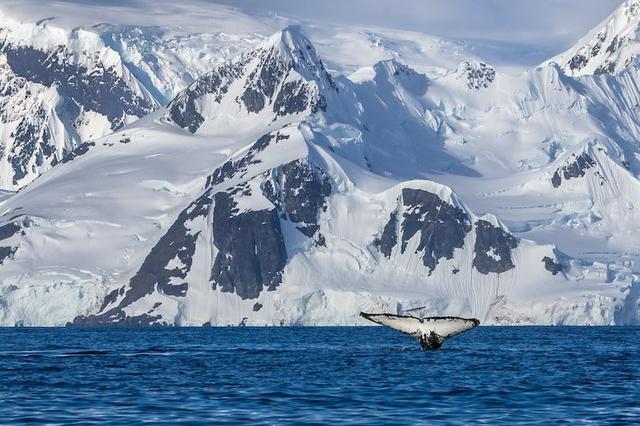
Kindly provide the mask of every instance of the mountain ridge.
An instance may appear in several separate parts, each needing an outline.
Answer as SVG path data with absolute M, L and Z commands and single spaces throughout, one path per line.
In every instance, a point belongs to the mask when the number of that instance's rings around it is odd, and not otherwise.
M 629 104 L 634 86 L 616 76 L 570 78 L 554 63 L 516 77 L 503 74 L 483 62 L 468 60 L 442 75 L 425 75 L 394 59 L 380 61 L 350 77 L 330 74 L 308 38 L 296 27 L 288 27 L 233 60 L 222 63 L 187 87 L 168 105 L 110 135 L 81 144 L 67 155 L 63 162 L 2 203 L 0 215 L 0 320 L 3 324 L 150 325 L 323 325 L 356 324 L 359 310 L 382 310 L 400 313 L 418 308 L 421 315 L 473 315 L 493 324 L 625 324 L 637 322 L 634 261 L 605 263 L 589 260 L 574 241 L 587 235 L 595 248 L 626 250 L 625 233 L 616 223 L 633 224 L 636 196 L 617 206 L 611 199 L 637 185 L 633 156 L 638 148 L 628 136 L 636 131 Z
M 97 35 L 81 30 L 66 33 L 43 24 L 18 23 L 3 14 L 0 30 L 0 63 L 2 79 L 0 83 L 0 103 L 4 107 L 0 118 L 0 137 L 3 147 L 3 154 L 0 160 L 0 187 L 9 190 L 20 189 L 62 160 L 69 152 L 83 142 L 109 133 L 157 108 L 158 104 L 122 63 L 117 54 L 102 44 Z
M 623 4 L 593 30 L 575 44 L 572 48 L 550 60 L 559 63 L 567 74 L 574 76 L 590 75 L 615 74 L 629 66 L 633 66 L 640 51 L 637 34 L 640 23 L 640 3 L 636 0 L 626 0 Z

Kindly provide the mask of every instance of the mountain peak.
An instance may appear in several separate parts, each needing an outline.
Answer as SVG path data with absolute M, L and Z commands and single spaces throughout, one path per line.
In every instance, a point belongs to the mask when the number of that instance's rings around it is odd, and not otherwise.
M 295 48 L 306 47 L 306 45 L 312 45 L 308 38 L 304 33 L 300 25 L 290 25 L 283 28 L 279 31 L 266 38 L 262 45 L 265 46 L 281 46 L 281 47 L 293 50 Z
M 459 78 L 465 81 L 466 85 L 469 90 L 474 90 L 478 91 L 489 87 L 494 81 L 496 77 L 496 72 L 494 68 L 488 64 L 471 59 L 470 59 L 460 63 L 455 71 Z
M 609 74 L 615 74 L 629 66 L 640 53 L 640 0 L 627 0 L 601 23 L 574 46 L 565 52 L 550 61 L 559 63 L 566 74 L 574 76 Z
M 281 60 L 288 62 L 305 80 L 327 80 L 319 83 L 328 83 L 333 86 L 333 81 L 324 68 L 323 63 L 309 38 L 305 35 L 301 26 L 297 25 L 289 25 L 266 39 L 253 51 L 246 54 L 244 56 L 266 56 L 279 55 Z M 265 64 L 275 59 L 265 58 Z
M 234 128 L 238 125 L 238 120 L 249 119 L 247 126 L 251 127 L 261 120 L 256 121 L 256 116 L 261 116 L 264 122 L 271 123 L 280 119 L 287 121 L 294 120 L 301 115 L 307 115 L 326 109 L 327 101 L 326 96 L 330 96 L 330 92 L 337 92 L 337 87 L 333 79 L 327 71 L 313 46 L 299 26 L 289 26 L 266 39 L 254 49 L 249 51 L 232 61 L 222 64 L 193 83 L 191 87 L 179 94 L 168 106 L 168 119 L 194 133 L 202 130 L 203 123 L 208 129 L 203 131 L 215 133 L 223 129 Z M 231 123 L 219 117 L 235 117 Z
M 604 186 L 610 179 L 617 180 L 621 180 L 612 178 L 611 176 L 620 175 L 628 176 L 627 163 L 625 162 L 621 165 L 613 159 L 607 148 L 599 142 L 594 140 L 588 142 L 574 151 L 567 154 L 561 164 L 554 172 L 551 181 L 555 188 L 559 188 L 568 181 L 577 181 L 581 178 L 585 178 L 594 186 Z M 615 187 L 610 191 L 615 194 Z
M 296 61 L 308 56 L 307 51 L 316 58 L 317 56 L 310 40 L 303 32 L 302 28 L 298 25 L 290 25 L 266 38 L 257 46 L 256 50 L 267 50 L 276 49 L 277 52 L 286 56 L 290 59 Z

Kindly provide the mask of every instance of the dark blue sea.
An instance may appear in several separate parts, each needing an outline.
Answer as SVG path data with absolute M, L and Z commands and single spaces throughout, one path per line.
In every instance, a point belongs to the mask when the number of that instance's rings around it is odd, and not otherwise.
M 430 424 L 549 424 L 553 422 L 640 424 L 640 328 L 502 328 L 482 327 L 452 339 L 439 351 L 422 353 L 417 342 L 392 330 L 375 328 L 215 328 L 187 329 L 0 329 L 0 424 L 108 424 L 127 425 L 143 423 L 186 424 Z

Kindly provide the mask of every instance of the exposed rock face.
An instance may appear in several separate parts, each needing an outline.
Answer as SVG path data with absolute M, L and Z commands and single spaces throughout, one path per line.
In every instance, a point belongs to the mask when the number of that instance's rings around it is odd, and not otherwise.
M 374 243 L 385 257 L 391 258 L 393 248 L 401 241 L 401 252 L 405 253 L 409 241 L 420 231 L 420 238 L 416 253 L 422 253 L 423 265 L 433 272 L 441 259 L 453 259 L 455 249 L 464 247 L 465 237 L 472 229 L 470 219 L 465 211 L 442 200 L 436 195 L 423 190 L 405 188 L 402 193 L 404 213 L 400 219 L 398 210 L 392 212 L 389 220 L 386 224 L 381 235 Z M 518 241 L 509 233 L 485 220 L 480 220 L 475 223 L 476 240 L 474 248 L 473 267 L 483 274 L 505 272 L 515 267 L 511 253 L 518 245 Z M 460 270 L 454 267 L 452 274 L 457 274 Z
M 287 253 L 276 209 L 238 212 L 231 193 L 217 193 L 214 200 L 213 237 L 215 245 L 219 251 L 215 259 L 211 275 L 211 281 L 214 288 L 220 287 L 223 292 L 235 293 L 242 299 L 256 299 L 264 289 L 273 290 L 280 284 L 283 270 L 287 261 Z
M 200 98 L 209 94 L 216 103 L 220 103 L 225 95 L 228 91 L 231 84 L 241 76 L 245 65 L 244 61 L 241 60 L 236 63 L 230 63 L 221 65 L 214 70 L 198 79 L 187 89 L 179 94 L 168 106 L 168 110 L 169 118 L 180 127 L 187 129 L 192 133 L 196 132 L 204 121 L 204 117 L 201 115 L 196 106 L 196 101 Z
M 71 152 L 62 159 L 61 163 L 67 163 L 73 160 L 78 157 L 83 155 L 89 152 L 90 148 L 95 146 L 95 142 L 84 142 Z
M 256 178 L 261 180 L 262 194 L 274 205 L 274 209 L 238 211 L 234 196 L 252 196 L 248 185 L 239 185 L 225 192 L 219 192 L 214 196 L 213 236 L 214 244 L 219 250 L 213 265 L 211 277 L 212 285 L 226 292 L 234 292 L 243 299 L 256 299 L 264 289 L 273 290 L 279 285 L 288 258 L 280 223 L 283 219 L 296 224 L 298 230 L 308 237 L 313 237 L 318 231 L 319 216 L 326 204 L 326 199 L 331 193 L 332 187 L 329 179 L 323 171 L 309 163 L 307 159 L 300 159 L 271 170 Z M 264 135 L 240 159 L 230 160 L 212 174 L 208 180 L 208 185 L 217 185 L 230 178 L 247 178 L 248 167 L 260 163 L 256 156 L 270 145 L 289 138 L 284 135 Z
M 282 87 L 273 104 L 273 112 L 279 116 L 284 116 L 303 112 L 308 109 L 314 114 L 320 110 L 326 110 L 326 100 L 320 95 L 316 95 L 314 90 L 307 84 L 300 81 L 286 82 Z
M 55 155 L 55 149 L 51 144 L 51 133 L 47 126 L 48 114 L 40 107 L 34 116 L 24 116 L 13 133 L 14 142 L 7 158 L 11 165 L 13 170 L 13 176 L 12 180 L 14 185 L 18 185 L 21 180 L 29 174 L 29 164 L 32 158 L 35 158 L 35 167 L 42 167 L 46 162 L 51 162 L 54 166 L 58 160 Z
M 401 252 L 406 253 L 408 243 L 416 234 L 420 233 L 420 238 L 416 253 L 422 253 L 423 265 L 433 272 L 441 259 L 453 259 L 455 249 L 463 247 L 466 234 L 471 231 L 471 223 L 469 217 L 463 210 L 444 201 L 435 194 L 419 189 L 404 188 L 402 192 L 402 207 L 404 211 L 401 221 Z M 398 213 L 394 212 L 385 226 L 381 238 L 375 243 L 386 257 L 390 257 L 392 249 L 396 246 L 398 239 L 397 231 Z
M 226 162 L 220 167 L 214 171 L 214 173 L 207 178 L 207 186 L 219 184 L 230 178 L 242 178 L 247 177 L 248 167 L 261 162 L 255 157 L 261 152 L 268 148 L 272 142 L 277 143 L 282 140 L 288 139 L 288 136 L 277 133 L 276 135 L 268 134 L 261 137 L 250 147 L 246 154 L 238 159 L 233 159 Z
M 24 42 L 9 41 L 7 37 L 0 42 L 0 136 L 4 147 L 11 147 L 0 150 L 1 166 L 9 168 L 10 173 L 2 173 L 5 177 L 0 184 L 3 189 L 18 189 L 29 183 L 39 175 L 59 163 L 73 147 L 88 139 L 101 136 L 153 111 L 158 105 L 152 97 L 121 63 L 100 56 L 106 52 L 75 51 L 65 44 L 45 50 L 32 47 L 29 35 Z
M 16 252 L 18 248 L 12 247 L 2 247 L 4 246 L 0 247 L 0 265 L 5 263 L 4 262 L 7 258 L 11 258 Z
M 392 212 L 389 220 L 385 226 L 381 237 L 375 243 L 383 254 L 388 258 L 391 258 L 392 249 L 396 246 L 398 242 L 397 227 L 398 219 L 398 215 L 397 211 Z
M 563 180 L 569 180 L 585 176 L 586 170 L 596 166 L 596 163 L 590 155 L 586 153 L 583 153 L 579 155 L 574 155 L 574 158 L 569 162 L 560 168 L 556 170 L 551 180 L 554 187 L 557 188 L 561 186 Z
M 7 245 L 6 241 L 22 231 L 23 233 L 23 226 L 16 222 L 10 222 L 0 227 L 0 265 L 4 264 L 5 260 L 11 258 L 16 252 L 18 248 L 13 246 Z
M 92 327 L 105 327 L 109 326 L 122 327 L 138 327 L 161 326 L 167 326 L 167 323 L 162 321 L 162 316 L 145 314 L 134 316 L 127 316 L 123 310 L 116 311 L 110 311 L 111 314 L 107 319 L 101 315 L 97 316 L 85 316 L 81 315 L 75 318 L 72 322 L 67 324 L 67 326 Z
M 420 242 L 416 252 L 423 252 L 423 264 L 432 271 L 436 269 L 439 259 L 444 258 L 449 259 L 453 258 L 454 249 L 464 247 L 464 238 L 471 229 L 471 224 L 468 216 L 463 210 L 441 200 L 437 195 L 421 190 L 405 188 L 402 193 L 403 202 L 405 211 L 402 224 L 402 252 L 405 252 L 408 242 L 416 233 L 420 232 Z
M 551 272 L 554 276 L 563 271 L 563 267 L 560 263 L 556 263 L 551 257 L 546 256 L 541 260 L 544 264 L 547 271 Z
M 147 114 L 153 110 L 155 105 L 146 98 L 137 95 L 117 73 L 114 68 L 106 68 L 100 63 L 96 64 L 95 69 L 89 70 L 85 65 L 76 65 L 70 56 L 69 52 L 62 46 L 52 52 L 35 49 L 27 46 L 13 46 L 2 44 L 0 49 L 6 56 L 8 64 L 16 75 L 30 81 L 42 84 L 47 87 L 56 86 L 58 92 L 70 102 L 70 106 L 87 111 L 92 111 L 105 115 L 111 124 L 111 129 L 115 130 L 125 124 L 126 115 L 130 115 L 140 117 Z
M 573 47 L 554 61 L 562 64 L 563 68 L 567 74 L 576 76 L 591 75 L 614 74 L 625 69 L 637 59 L 638 45 L 638 28 L 640 24 L 640 4 L 635 0 L 627 0 L 616 9 L 603 24 L 599 31 L 589 39 L 580 44 Z
M 22 230 L 22 226 L 20 224 L 13 222 L 11 222 L 7 224 L 0 227 L 0 240 L 5 240 L 15 235 Z
M 488 88 L 495 79 L 496 73 L 492 67 L 484 63 L 466 61 L 464 65 L 467 77 L 467 88 L 475 90 L 479 90 L 483 88 Z
M 489 221 L 480 220 L 475 224 L 476 230 L 476 240 L 474 248 L 474 256 L 473 265 L 481 274 L 498 273 L 502 273 L 515 268 L 512 258 L 511 251 L 518 247 L 518 241 L 512 235 L 500 228 L 493 225 Z
M 592 61 L 599 64 L 593 71 L 594 75 L 610 74 L 614 74 L 616 70 L 616 54 L 623 44 L 627 42 L 626 38 L 615 35 L 608 44 L 606 50 L 603 50 L 603 46 L 607 41 L 609 37 L 605 29 L 596 35 L 589 45 L 583 47 L 568 61 L 567 65 L 570 71 L 574 73 L 578 73 L 582 70 L 589 66 Z
M 603 43 L 606 43 L 607 39 L 607 31 L 602 29 L 594 38 L 591 42 L 591 44 L 583 47 L 568 61 L 567 65 L 572 72 L 578 72 L 588 66 L 591 60 L 597 58 L 600 53 L 603 52 Z M 602 64 L 595 70 L 594 74 L 598 74 L 613 73 L 615 69 L 615 63 L 607 61 Z M 616 35 L 607 47 L 605 56 L 610 56 L 614 54 L 620 46 L 621 39 Z
M 168 296 L 185 297 L 189 286 L 187 279 L 196 249 L 196 242 L 207 217 L 211 217 L 212 241 L 217 253 L 211 269 L 210 280 L 212 287 L 223 292 L 234 293 L 244 300 L 258 298 L 263 291 L 276 289 L 281 282 L 288 257 L 281 226 L 281 220 L 287 220 L 297 224 L 300 231 L 310 237 L 317 233 L 319 216 L 331 191 L 331 184 L 324 172 L 304 159 L 294 161 L 255 176 L 248 175 L 250 166 L 261 163 L 257 156 L 271 145 L 286 140 L 289 136 L 277 134 L 260 137 L 242 157 L 227 162 L 208 177 L 203 195 L 186 208 L 151 251 L 136 274 L 127 285 L 115 290 L 107 296 L 98 315 L 76 318 L 73 325 L 105 325 L 109 324 L 134 325 L 159 324 L 161 317 L 154 312 L 156 306 L 140 317 L 127 317 L 125 308 L 155 292 Z M 262 195 L 273 202 L 273 208 L 241 211 L 238 207 L 238 198 Z M 231 188 L 216 192 L 216 186 L 233 178 L 249 179 Z M 249 184 L 251 180 L 261 181 L 262 194 L 252 194 Z M 193 224 L 200 217 L 200 225 Z M 256 312 L 262 306 L 256 303 Z
M 278 39 L 270 40 L 252 51 L 244 54 L 236 60 L 218 67 L 198 80 L 169 104 L 167 118 L 183 128 L 195 134 L 206 120 L 216 118 L 203 116 L 198 101 L 208 95 L 207 100 L 219 104 L 223 103 L 227 99 L 242 107 L 250 114 L 257 114 L 268 111 L 273 115 L 273 119 L 307 111 L 313 113 L 326 109 L 327 103 L 322 93 L 324 89 L 337 91 L 337 87 L 309 42 L 296 28 L 286 28 Z M 232 84 L 234 89 L 230 91 Z
M 588 59 L 582 54 L 577 54 L 573 57 L 572 57 L 568 64 L 570 69 L 575 71 L 580 69 L 586 66 L 588 62 Z
M 284 220 L 296 223 L 298 230 L 308 237 L 313 237 L 319 229 L 319 216 L 326 203 L 326 199 L 331 193 L 331 183 L 323 171 L 303 159 L 286 164 L 255 178 L 262 179 L 261 188 L 264 196 L 274 205 L 274 209 L 238 211 L 234 196 L 251 196 L 251 190 L 245 185 L 239 185 L 226 192 L 215 194 L 213 226 L 214 243 L 219 251 L 214 262 L 211 279 L 214 288 L 220 287 L 223 292 L 235 292 L 241 299 L 256 299 L 264 289 L 275 290 L 280 283 L 288 258 L 280 221 Z M 243 176 L 243 170 L 250 164 L 256 164 L 255 155 L 272 143 L 278 143 L 284 136 L 263 136 L 241 159 L 224 166 L 215 173 L 211 183 L 219 182 L 221 176 Z
M 326 209 L 326 199 L 331 193 L 332 189 L 330 180 L 322 170 L 313 166 L 306 160 L 297 160 L 272 171 L 272 179 L 262 184 L 265 195 L 281 212 L 283 218 L 299 225 L 298 230 L 309 237 L 313 237 L 319 228 L 318 222 L 320 211 Z
M 210 195 L 206 193 L 180 214 L 178 218 L 147 256 L 140 269 L 130 282 L 130 288 L 139 290 L 131 295 L 127 294 L 123 302 L 134 301 L 136 296 L 150 294 L 156 287 L 161 293 L 172 296 L 185 296 L 189 284 L 180 281 L 185 279 L 187 273 L 190 269 L 195 251 L 195 244 L 199 233 L 191 231 L 188 223 L 198 217 L 202 217 L 207 215 L 211 200 Z
M 259 65 L 249 74 L 244 93 L 241 95 L 241 99 L 248 111 L 255 113 L 260 112 L 268 102 L 274 95 L 278 86 L 291 68 L 291 65 L 279 57 L 277 47 L 272 47 L 268 49 L 259 49 L 251 55 L 259 57 Z
M 28 174 L 33 173 L 37 174 L 56 164 L 60 159 L 51 132 L 51 123 L 56 120 L 52 117 L 50 108 L 43 103 L 40 97 L 46 97 L 46 88 L 40 85 L 35 86 L 30 82 L 23 78 L 16 76 L 7 63 L 1 63 L 0 68 L 0 134 L 3 140 L 0 149 L 0 157 L 3 167 L 8 167 L 10 172 L 6 174 L 11 180 L 0 182 L 2 187 L 8 189 L 18 188 L 29 181 Z

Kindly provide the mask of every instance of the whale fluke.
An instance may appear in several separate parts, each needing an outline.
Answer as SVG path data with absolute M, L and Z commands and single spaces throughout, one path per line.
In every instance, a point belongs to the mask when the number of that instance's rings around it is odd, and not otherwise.
M 410 335 L 415 338 L 418 339 L 423 350 L 434 350 L 440 348 L 445 340 L 456 335 L 474 328 L 480 324 L 480 321 L 476 319 L 468 319 L 456 317 L 439 317 L 419 318 L 411 316 L 404 316 L 389 314 L 369 314 L 361 312 L 360 315 L 368 320 Z

